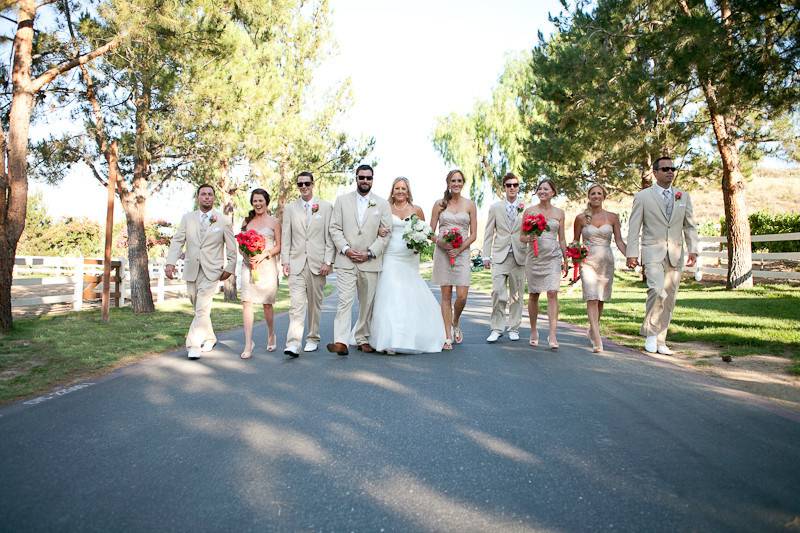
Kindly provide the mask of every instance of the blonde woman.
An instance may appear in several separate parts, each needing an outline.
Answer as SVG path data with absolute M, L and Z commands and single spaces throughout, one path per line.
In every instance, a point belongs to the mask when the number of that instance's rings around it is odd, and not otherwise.
M 414 215 L 425 221 L 423 210 L 414 204 L 409 180 L 404 177 L 397 177 L 392 184 L 389 200 L 392 216 L 391 236 L 383 257 L 383 268 L 377 284 L 371 327 L 370 344 L 377 350 L 392 354 L 433 353 L 441 352 L 445 339 L 443 321 L 435 298 L 419 273 L 419 255 L 408 248 L 403 237 L 408 219 Z
M 476 239 L 477 219 L 477 212 L 474 202 L 460 195 L 466 182 L 463 173 L 458 169 L 448 172 L 446 179 L 447 187 L 443 198 L 435 203 L 432 211 L 431 226 L 434 231 L 434 248 L 432 282 L 441 287 L 441 310 L 446 338 L 443 345 L 443 350 L 451 350 L 453 341 L 458 344 L 463 341 L 463 334 L 460 325 L 460 318 L 467 301 L 471 275 L 471 267 L 469 254 L 470 246 Z M 456 227 L 462 238 L 461 246 L 454 247 L 443 238 L 444 234 Z M 452 303 L 452 293 L 455 286 L 456 300 Z
M 581 278 L 583 298 L 586 302 L 589 327 L 587 334 L 592 344 L 594 353 L 602 352 L 603 347 L 599 324 L 604 303 L 611 300 L 614 271 L 614 261 L 611 245 L 612 235 L 619 250 L 625 257 L 626 245 L 621 236 L 621 226 L 618 214 L 603 210 L 603 203 L 608 193 L 602 185 L 592 184 L 587 191 L 588 202 L 587 209 L 576 217 L 574 223 L 574 241 L 582 241 L 588 248 L 588 254 L 581 266 Z
M 539 339 L 537 327 L 540 293 L 547 293 L 549 330 L 548 344 L 551 350 L 558 350 L 557 325 L 559 309 L 558 296 L 562 270 L 564 269 L 566 244 L 564 233 L 565 212 L 551 204 L 552 199 L 557 193 L 557 187 L 551 179 L 543 179 L 537 186 L 535 190 L 539 203 L 526 209 L 522 216 L 542 214 L 548 223 L 548 229 L 538 238 L 538 255 L 534 255 L 534 246 L 528 246 L 525 269 L 527 278 L 529 297 L 528 307 L 531 330 L 529 345 L 538 347 Z M 527 243 L 532 242 L 534 237 L 524 233 L 520 230 L 520 241 Z

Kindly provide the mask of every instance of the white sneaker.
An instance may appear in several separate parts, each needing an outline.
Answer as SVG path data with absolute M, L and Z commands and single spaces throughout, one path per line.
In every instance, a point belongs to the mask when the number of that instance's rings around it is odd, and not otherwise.
M 284 349 L 284 354 L 289 356 L 293 358 L 299 357 L 299 347 L 297 346 L 286 346 L 285 351 Z
M 200 350 L 202 352 L 208 352 L 212 351 L 216 344 L 216 341 L 209 340 L 205 340 L 201 345 Z
M 668 346 L 664 345 L 658 345 L 657 349 L 657 353 L 664 355 L 673 355 L 674 353 Z
M 644 351 L 651 353 L 657 353 L 657 336 L 647 336 L 644 347 Z
M 318 343 L 310 340 L 308 340 L 305 345 L 304 347 L 304 351 L 307 352 L 313 352 L 317 350 L 318 348 Z
M 517 341 L 520 339 L 519 332 L 517 331 L 512 331 L 509 331 L 508 335 L 510 340 L 513 341 Z
M 192 348 L 188 350 L 187 355 L 188 359 L 193 359 L 191 360 L 199 359 L 200 357 L 200 352 L 197 348 Z
M 493 343 L 497 341 L 502 335 L 502 333 L 501 332 L 496 330 L 492 330 L 489 336 L 487 337 L 486 341 L 489 343 Z

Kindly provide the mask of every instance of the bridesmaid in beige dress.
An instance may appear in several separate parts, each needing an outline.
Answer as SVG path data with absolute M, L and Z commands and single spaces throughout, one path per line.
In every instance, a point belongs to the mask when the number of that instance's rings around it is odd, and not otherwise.
M 432 282 L 441 287 L 441 308 L 445 331 L 444 350 L 451 350 L 453 341 L 458 344 L 463 341 L 463 334 L 460 325 L 460 317 L 466 304 L 471 277 L 470 246 L 476 239 L 477 221 L 477 211 L 474 202 L 460 195 L 466 181 L 461 170 L 451 170 L 446 177 L 447 188 L 442 199 L 435 203 L 432 211 L 431 226 L 434 232 L 434 248 Z M 463 239 L 462 245 L 454 249 L 441 237 L 445 232 L 454 227 L 458 228 Z M 452 304 L 452 290 L 454 286 L 456 291 L 455 305 Z M 455 258 L 455 264 L 451 268 L 450 257 Z
M 255 346 L 252 337 L 254 320 L 252 304 L 262 304 L 268 331 L 267 351 L 274 351 L 276 347 L 276 337 L 274 329 L 274 316 L 273 307 L 278 289 L 279 273 L 277 261 L 281 246 L 281 227 L 279 221 L 267 213 L 270 197 L 266 190 L 258 188 L 252 191 L 250 198 L 252 209 L 243 222 L 242 231 L 253 229 L 265 237 L 266 247 L 262 253 L 252 257 L 245 256 L 241 276 L 241 294 L 245 339 L 245 348 L 241 355 L 241 359 L 249 359 Z M 252 269 L 258 271 L 258 283 L 252 281 Z
M 592 344 L 594 353 L 602 352 L 603 347 L 599 324 L 603 309 L 604 302 L 610 301 L 611 297 L 614 272 L 614 261 L 611 245 L 612 234 L 620 252 L 626 257 L 626 244 L 622 239 L 620 221 L 618 215 L 604 210 L 602 206 L 608 191 L 601 185 L 593 183 L 587 191 L 588 201 L 587 209 L 576 217 L 574 223 L 574 241 L 582 241 L 588 248 L 588 254 L 581 266 L 581 277 L 583 298 L 586 302 L 589 327 L 587 334 Z
M 529 345 L 538 346 L 539 339 L 537 327 L 540 294 L 546 291 L 548 304 L 547 308 L 549 327 L 548 343 L 551 350 L 557 350 L 559 346 L 557 339 L 557 325 L 559 308 L 558 299 L 558 292 L 565 263 L 565 255 L 566 245 L 564 233 L 564 211 L 551 205 L 551 200 L 557 193 L 556 185 L 551 179 L 543 179 L 537 186 L 535 191 L 540 203 L 526 209 L 522 216 L 540 214 L 546 217 L 549 228 L 538 239 L 539 254 L 535 257 L 533 245 L 528 247 L 525 269 L 529 295 L 528 308 L 531 330 Z M 531 243 L 534 237 L 520 232 L 521 242 Z

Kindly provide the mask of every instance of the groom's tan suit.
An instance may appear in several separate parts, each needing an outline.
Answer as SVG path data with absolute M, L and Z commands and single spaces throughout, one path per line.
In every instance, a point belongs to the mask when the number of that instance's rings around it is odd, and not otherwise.
M 522 215 L 516 206 L 519 202 L 511 203 L 503 200 L 492 205 L 489 209 L 487 222 L 484 233 L 483 256 L 491 259 L 492 285 L 492 310 L 490 327 L 494 331 L 503 332 L 507 324 L 509 331 L 519 331 L 522 315 L 526 245 L 519 238 L 519 234 Z M 506 322 L 506 310 L 507 304 L 509 313 Z
M 303 198 L 285 205 L 282 221 L 281 264 L 290 266 L 288 280 L 290 292 L 290 322 L 285 346 L 299 348 L 304 328 L 304 319 L 307 315 L 308 328 L 307 339 L 319 343 L 320 339 L 319 328 L 321 306 L 324 295 L 326 276 L 319 274 L 323 264 L 333 265 L 335 250 L 329 231 L 333 208 L 329 202 L 313 199 L 308 202 L 308 209 Z M 315 204 L 319 208 L 314 212 Z
M 697 253 L 698 239 L 691 200 L 687 192 L 671 187 L 665 196 L 664 189 L 655 184 L 635 195 L 629 222 L 627 245 L 628 258 L 639 251 L 641 241 L 641 259 L 648 286 L 645 318 L 639 334 L 646 336 L 657 336 L 658 345 L 664 344 L 675 303 L 678 288 L 684 264 L 685 243 L 689 253 Z M 670 206 L 672 211 L 668 217 Z
M 369 325 L 371 321 L 374 298 L 379 273 L 382 269 L 382 255 L 391 235 L 380 237 L 378 233 L 380 227 L 392 228 L 391 210 L 387 201 L 371 193 L 367 195 L 367 204 L 363 210 L 363 217 L 359 218 L 357 191 L 338 197 L 334 205 L 330 228 L 330 233 L 337 251 L 335 265 L 337 278 L 338 306 L 334 326 L 334 342 L 348 345 L 352 323 L 351 312 L 354 297 L 357 292 L 359 303 L 359 314 L 355 330 L 355 343 L 361 345 L 369 342 Z M 354 262 L 343 253 L 348 249 L 371 252 L 373 258 L 361 263 Z
M 217 292 L 219 279 L 223 271 L 233 273 L 236 265 L 237 248 L 230 221 L 222 214 L 212 209 L 207 214 L 207 221 L 203 223 L 203 213 L 199 210 L 186 213 L 182 218 L 178 228 L 172 239 L 166 261 L 167 265 L 175 265 L 185 244 L 185 254 L 183 272 L 188 294 L 195 311 L 195 315 L 186 338 L 186 348 L 199 350 L 205 340 L 215 344 L 216 338 L 210 317 L 213 296 Z

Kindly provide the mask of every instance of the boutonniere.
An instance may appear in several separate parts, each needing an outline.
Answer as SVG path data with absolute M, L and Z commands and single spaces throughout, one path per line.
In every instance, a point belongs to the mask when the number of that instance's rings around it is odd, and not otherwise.
M 675 194 L 675 198 L 676 200 L 680 200 L 682 196 L 682 192 L 681 191 L 677 191 Z
M 311 211 L 312 213 L 316 213 L 319 209 L 319 204 L 315 203 L 311 205 Z
M 516 209 L 518 214 L 523 212 L 525 208 L 525 207 L 524 203 L 521 202 L 517 204 Z
M 374 207 L 377 205 L 374 201 L 370 199 L 368 203 L 368 204 L 367 208 Z
M 217 222 L 217 218 L 215 214 L 211 214 L 211 215 L 209 219 L 209 223 L 212 224 L 213 224 Z

